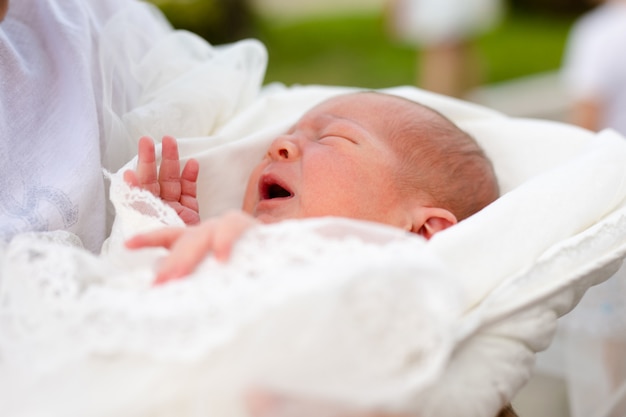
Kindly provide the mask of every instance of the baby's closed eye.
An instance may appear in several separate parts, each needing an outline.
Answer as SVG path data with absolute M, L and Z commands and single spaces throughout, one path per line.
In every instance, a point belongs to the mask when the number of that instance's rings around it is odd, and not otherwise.
M 318 142 L 326 143 L 330 143 L 338 141 L 345 141 L 356 144 L 357 142 L 349 136 L 345 135 L 324 135 L 318 139 Z

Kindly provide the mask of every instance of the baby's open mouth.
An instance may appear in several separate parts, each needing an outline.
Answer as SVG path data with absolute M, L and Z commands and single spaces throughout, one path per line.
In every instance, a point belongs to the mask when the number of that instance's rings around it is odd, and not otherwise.
M 274 199 L 285 198 L 289 198 L 293 196 L 293 194 L 286 186 L 281 184 L 277 181 L 273 179 L 268 178 L 262 180 L 260 191 L 260 196 L 262 200 Z

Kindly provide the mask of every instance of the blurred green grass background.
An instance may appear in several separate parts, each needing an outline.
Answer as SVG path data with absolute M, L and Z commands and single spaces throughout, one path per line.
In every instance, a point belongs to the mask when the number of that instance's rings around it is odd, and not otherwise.
M 420 55 L 411 47 L 394 42 L 387 33 L 383 13 L 365 13 L 349 15 L 329 15 L 291 21 L 255 14 L 245 0 L 154 0 L 175 27 L 187 29 L 196 32 L 215 45 L 250 37 L 260 39 L 268 47 L 269 61 L 265 82 L 277 81 L 286 84 L 321 84 L 380 88 L 399 85 L 412 85 L 415 81 L 415 69 Z M 560 66 L 563 52 L 569 29 L 580 9 L 547 12 L 526 7 L 510 7 L 503 21 L 492 31 L 477 39 L 476 48 L 482 63 L 484 83 L 495 83 L 544 72 L 557 70 Z
M 386 32 L 382 16 L 354 16 L 319 18 L 289 25 L 280 25 L 265 21 L 260 22 L 258 36 L 267 46 L 270 56 L 266 80 L 290 83 L 343 85 L 376 88 L 414 83 L 416 62 L 419 57 L 415 49 L 393 42 Z M 517 13 L 510 15 L 493 31 L 479 38 L 476 47 L 482 62 L 485 83 L 493 83 L 542 72 L 554 70 L 559 68 L 568 31 L 572 21 L 571 17 L 558 18 L 531 14 Z

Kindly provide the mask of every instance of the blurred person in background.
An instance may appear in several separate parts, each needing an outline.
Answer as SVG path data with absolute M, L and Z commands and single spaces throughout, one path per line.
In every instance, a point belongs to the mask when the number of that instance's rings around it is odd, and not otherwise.
M 595 131 L 610 127 L 626 135 L 626 55 L 623 50 L 626 43 L 626 0 L 607 0 L 579 19 L 574 25 L 568 39 L 562 72 L 565 85 L 571 97 L 572 103 L 571 121 L 575 124 Z
M 570 402 L 571 415 L 575 417 L 598 416 L 622 417 L 626 415 L 626 272 L 622 269 L 613 278 L 589 291 L 571 316 L 564 320 L 566 332 L 566 377 Z M 571 101 L 570 122 L 594 131 L 611 128 L 626 136 L 626 54 L 624 50 L 626 43 L 626 0 L 607 0 L 580 18 L 574 25 L 569 35 L 562 71 L 563 80 Z
M 494 28 L 501 18 L 503 10 L 502 2 L 498 0 L 390 0 L 388 11 L 391 35 L 401 42 L 417 47 L 420 65 L 417 72 L 416 84 L 422 88 L 449 96 L 462 97 L 472 88 L 480 84 L 481 72 L 480 63 L 473 44 L 477 36 Z

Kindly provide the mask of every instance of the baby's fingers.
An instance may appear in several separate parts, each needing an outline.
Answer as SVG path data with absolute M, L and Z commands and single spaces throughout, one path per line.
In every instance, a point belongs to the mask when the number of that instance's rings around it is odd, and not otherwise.
M 123 178 L 126 183 L 132 187 L 140 187 L 140 184 L 135 171 L 131 170 L 128 170 L 123 173 Z
M 196 184 L 199 172 L 199 164 L 197 160 L 193 159 L 189 159 L 186 163 L 181 174 L 181 182 L 183 185 L 183 193 L 191 194 L 195 195 Z
M 215 221 L 211 220 L 198 226 L 187 228 L 184 234 L 172 245 L 170 253 L 163 261 L 158 270 L 155 284 L 162 284 L 172 280 L 179 279 L 193 272 L 196 268 L 213 248 L 213 243 L 215 227 Z
M 159 184 L 157 180 L 157 169 L 155 149 L 154 143 L 150 137 L 141 137 L 138 144 L 138 159 L 136 171 L 137 185 L 138 186 L 149 191 L 158 197 L 160 193 Z
M 130 249 L 137 249 L 149 247 L 158 247 L 171 248 L 174 244 L 184 232 L 185 228 L 175 228 L 165 228 L 154 231 L 136 235 L 125 241 L 125 246 Z
M 199 163 L 194 159 L 190 159 L 185 165 L 181 174 L 180 185 L 181 183 L 181 192 L 180 201 L 181 205 L 190 209 L 195 212 L 199 212 L 199 206 L 197 198 L 197 180 L 199 172 Z
M 180 160 L 179 159 L 178 146 L 175 139 L 169 136 L 164 136 L 162 140 L 162 158 L 158 176 L 158 182 L 160 186 L 160 194 L 161 198 L 167 201 L 179 201 L 181 194 Z
M 181 278 L 193 272 L 209 253 L 213 252 L 218 260 L 224 260 L 228 258 L 234 244 L 245 231 L 258 222 L 248 214 L 238 211 L 233 211 L 221 217 L 208 220 L 198 225 L 185 228 L 167 228 L 135 236 L 126 242 L 127 248 L 153 247 L 157 246 L 169 248 L 170 252 L 158 269 L 155 284 L 161 284 L 168 281 Z
M 258 223 L 255 219 L 244 213 L 237 211 L 233 211 L 224 215 L 216 228 L 213 240 L 213 251 L 217 260 L 222 261 L 226 261 L 230 256 L 234 245 L 245 231 Z

